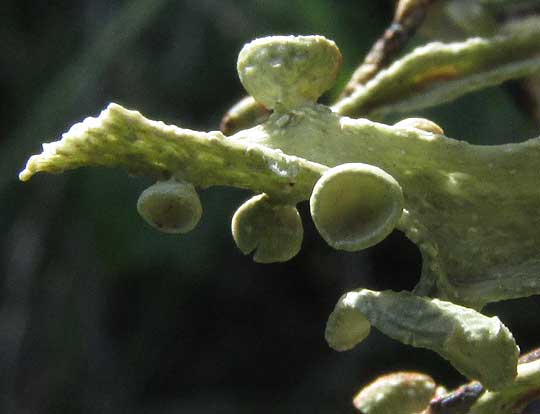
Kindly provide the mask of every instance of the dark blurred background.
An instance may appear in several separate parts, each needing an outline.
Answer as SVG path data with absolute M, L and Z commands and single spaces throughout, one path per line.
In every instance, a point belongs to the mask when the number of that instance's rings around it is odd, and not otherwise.
M 411 289 L 419 277 L 421 260 L 416 247 L 397 231 L 377 247 L 355 254 L 332 251 L 316 234 L 305 204 L 300 206 L 306 232 L 302 252 L 287 264 L 259 265 L 236 250 L 229 231 L 232 213 L 250 194 L 236 189 L 212 188 L 200 193 L 205 213 L 199 226 L 189 235 L 173 236 L 157 233 L 142 221 L 134 208 L 138 195 L 151 182 L 133 178 L 119 170 L 83 169 L 56 176 L 39 175 L 24 185 L 16 179 L 28 156 L 40 151 L 40 142 L 55 140 L 74 123 L 98 112 L 113 101 L 153 118 L 192 129 L 217 130 L 222 114 L 244 94 L 235 71 L 236 57 L 244 42 L 268 34 L 322 34 L 337 41 L 345 60 L 340 81 L 341 85 L 391 20 L 394 2 L 365 0 L 141 0 L 123 1 L 85 0 L 65 2 L 3 0 L 0 9 L 0 88 L 2 100 L 0 150 L 0 413 L 18 414 L 97 413 L 101 414 L 244 413 L 352 413 L 351 398 L 358 388 L 381 374 L 400 369 L 424 371 L 445 385 L 454 386 L 464 381 L 447 363 L 433 353 L 401 345 L 375 332 L 360 346 L 346 353 L 333 352 L 324 341 L 325 322 L 340 294 L 360 286 L 376 289 Z M 506 86 L 476 93 L 440 107 L 411 115 L 427 116 L 443 126 L 449 136 L 486 144 L 520 140 L 538 135 L 538 127 L 515 106 Z M 485 312 L 498 315 L 512 330 L 524 351 L 540 344 L 540 301 L 536 297 L 488 306 Z

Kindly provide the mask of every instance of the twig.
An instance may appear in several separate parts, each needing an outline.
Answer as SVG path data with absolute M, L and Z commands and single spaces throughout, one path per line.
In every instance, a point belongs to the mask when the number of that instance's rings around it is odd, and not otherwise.
M 340 99 L 350 96 L 358 87 L 363 85 L 375 76 L 378 72 L 389 64 L 403 48 L 408 40 L 412 37 L 424 20 L 428 9 L 437 0 L 400 0 L 397 5 L 394 17 L 392 22 L 381 37 L 375 43 L 363 62 L 356 70 L 341 94 Z

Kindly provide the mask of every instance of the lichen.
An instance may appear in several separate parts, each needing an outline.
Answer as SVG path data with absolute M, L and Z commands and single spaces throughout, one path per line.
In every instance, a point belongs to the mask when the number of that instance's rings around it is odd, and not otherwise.
M 429 405 L 429 401 L 436 395 L 436 385 L 433 379 L 427 375 L 415 372 L 398 372 L 382 376 L 378 378 L 370 384 L 360 390 L 353 400 L 353 405 L 363 414 L 413 414 L 422 410 Z
M 180 182 L 174 179 L 164 181 L 160 181 L 143 191 L 138 200 L 137 205 L 137 210 L 144 220 L 153 227 L 160 231 L 173 234 L 180 233 L 186 233 L 192 230 L 196 226 L 200 219 L 202 214 L 202 208 L 200 200 L 194 188 L 190 183 Z
M 244 203 L 236 212 L 233 217 L 231 226 L 233 237 L 237 246 L 245 255 L 254 251 L 254 261 L 262 263 L 283 262 L 288 260 L 295 256 L 300 250 L 303 237 L 303 228 L 300 216 L 295 206 L 273 202 L 267 195 L 263 194 L 253 197 Z
M 317 181 L 310 199 L 310 209 L 313 220 L 321 235 L 329 245 L 337 249 L 349 251 L 358 251 L 376 244 L 388 236 L 396 226 L 402 215 L 403 207 L 403 196 L 401 187 L 394 178 L 379 168 L 370 165 L 359 163 L 346 163 L 330 169 Z
M 537 71 L 540 67 L 538 43 L 539 28 L 531 27 L 522 32 L 489 39 L 476 39 L 453 45 L 433 44 L 408 55 L 371 80 L 364 91 L 352 94 L 347 102 L 332 108 L 314 102 L 330 85 L 340 58 L 332 43 L 320 37 L 281 37 L 256 40 L 238 60 L 244 83 L 255 99 L 276 110 L 264 123 L 227 137 L 220 132 L 197 132 L 146 119 L 139 113 L 111 103 L 99 116 L 75 125 L 56 142 L 43 145 L 43 153 L 31 157 L 19 178 L 25 181 L 38 172 L 57 173 L 84 166 L 123 167 L 133 174 L 146 175 L 161 180 L 176 178 L 199 187 L 225 185 L 249 189 L 260 195 L 238 211 L 233 227 L 237 244 L 246 253 L 256 248 L 255 259 L 265 262 L 285 260 L 295 255 L 301 243 L 301 223 L 293 206 L 327 189 L 324 178 L 344 164 L 365 165 L 389 183 L 391 198 L 380 197 L 380 188 L 369 185 L 370 180 L 344 180 L 335 196 L 336 212 L 340 212 L 341 195 L 361 193 L 363 198 L 352 197 L 353 204 L 365 201 L 379 212 L 393 203 L 388 220 L 369 220 L 380 215 L 362 214 L 346 219 L 351 228 L 364 228 L 353 220 L 368 220 L 373 243 L 382 240 L 394 226 L 418 245 L 423 257 L 422 275 L 413 293 L 355 294 L 351 307 L 342 299 L 330 321 L 327 336 L 336 348 L 347 349 L 369 333 L 370 322 L 390 336 L 406 343 L 433 349 L 452 362 L 462 372 L 496 390 L 512 381 L 516 371 L 517 348 L 510 333 L 499 321 L 477 313 L 486 303 L 540 293 L 540 233 L 536 230 L 540 220 L 539 178 L 540 138 L 517 144 L 478 146 L 444 136 L 437 125 L 417 121 L 392 125 L 342 116 L 345 103 L 354 111 L 376 96 L 378 112 L 399 107 L 403 98 L 407 108 L 418 107 L 414 98 L 402 92 L 415 85 L 429 85 L 431 92 L 425 95 L 427 104 L 479 87 Z M 268 227 L 273 217 L 284 217 L 296 227 L 290 246 L 280 246 L 288 232 Z M 321 223 L 316 200 L 312 216 L 327 241 L 332 245 L 338 220 Z M 301 80 L 320 76 L 321 83 L 311 87 Z M 451 75 L 452 81 L 442 87 L 437 80 Z M 447 67 L 434 58 L 457 60 Z M 514 45 L 520 48 L 510 57 L 506 52 Z M 386 299 L 393 307 L 380 310 Z M 257 214 L 267 217 L 259 222 Z M 247 227 L 256 232 L 246 234 Z M 272 62 L 280 64 L 271 70 Z
M 326 338 L 330 345 L 337 350 L 348 350 L 367 337 L 371 324 L 388 336 L 410 345 L 430 349 L 440 354 L 465 376 L 480 381 L 489 389 L 499 389 L 510 384 L 516 375 L 519 350 L 511 333 L 496 317 L 489 318 L 474 310 L 441 300 L 421 297 L 408 292 L 394 292 L 390 291 L 376 292 L 364 289 L 345 294 L 338 302 L 327 323 Z M 350 328 L 350 324 L 364 327 L 353 334 Z

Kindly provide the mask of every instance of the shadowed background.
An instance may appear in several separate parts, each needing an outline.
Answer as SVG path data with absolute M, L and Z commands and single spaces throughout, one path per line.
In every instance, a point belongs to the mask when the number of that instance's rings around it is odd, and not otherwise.
M 83 169 L 56 176 L 38 175 L 25 185 L 16 179 L 28 156 L 40 151 L 40 142 L 55 140 L 73 124 L 90 115 L 96 115 L 112 100 L 149 117 L 193 129 L 217 130 L 222 114 L 244 94 L 235 71 L 236 57 L 243 44 L 255 37 L 272 34 L 322 34 L 338 42 L 345 60 L 339 83 L 343 83 L 392 18 L 393 1 L 331 0 L 156 0 L 52 2 L 6 0 L 0 14 L 0 89 L 2 98 L 0 160 L 0 412 L 17 414 L 98 413 L 166 414 L 173 413 L 352 413 L 351 398 L 358 388 L 381 374 L 400 369 L 424 371 L 446 385 L 455 386 L 464 380 L 436 354 L 398 344 L 374 331 L 362 345 L 346 353 L 333 352 L 324 341 L 324 323 L 342 293 L 360 286 L 375 289 L 411 289 L 418 279 L 421 262 L 417 248 L 398 232 L 370 250 L 353 254 L 334 251 L 321 240 L 313 227 L 306 204 L 300 206 L 306 232 L 301 253 L 287 264 L 257 265 L 235 248 L 230 232 L 231 214 L 250 194 L 236 189 L 212 188 L 201 192 L 204 214 L 200 225 L 189 235 L 174 236 L 157 233 L 142 221 L 134 208 L 138 194 L 152 182 L 115 170 Z M 476 143 L 500 143 L 538 136 L 537 126 L 516 108 L 505 86 L 473 94 L 435 109 L 411 114 L 432 118 L 450 135 Z M 540 301 L 536 297 L 488 306 L 486 313 L 497 313 L 512 331 L 524 351 L 540 344 Z

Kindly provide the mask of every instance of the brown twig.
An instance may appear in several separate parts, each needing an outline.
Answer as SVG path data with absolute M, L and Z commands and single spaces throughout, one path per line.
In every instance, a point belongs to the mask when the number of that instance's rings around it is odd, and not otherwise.
M 272 112 L 266 108 L 250 96 L 246 96 L 239 101 L 228 110 L 224 115 L 220 123 L 220 129 L 223 134 L 227 135 L 231 135 L 240 130 L 254 126 L 265 121 Z
M 478 399 L 484 391 L 483 386 L 477 382 L 473 382 L 462 386 L 448 394 L 434 399 L 431 402 L 425 414 L 468 414 L 470 408 Z
M 428 9 L 436 0 L 399 0 L 397 4 L 393 21 L 380 38 L 375 43 L 361 65 L 356 70 L 341 94 L 340 98 L 348 97 L 353 93 L 355 89 L 364 84 L 376 75 L 380 70 L 388 65 L 403 48 L 406 43 L 414 34 L 424 20 Z

